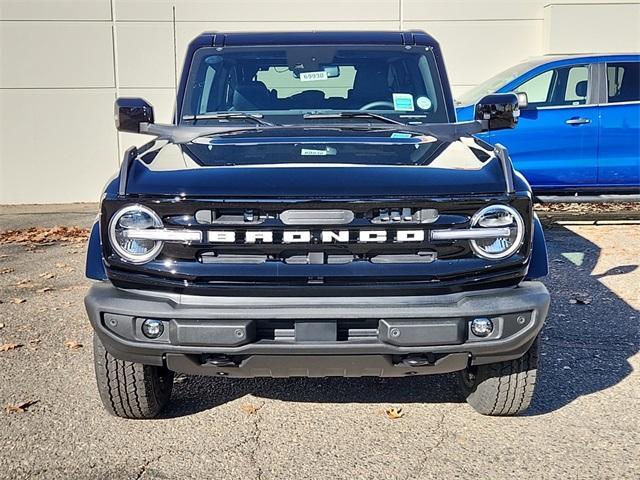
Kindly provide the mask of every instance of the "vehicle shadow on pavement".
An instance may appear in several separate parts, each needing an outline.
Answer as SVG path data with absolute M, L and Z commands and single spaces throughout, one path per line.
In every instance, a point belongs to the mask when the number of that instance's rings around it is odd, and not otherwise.
M 185 383 L 174 385 L 172 400 L 163 417 L 178 417 L 192 414 L 218 406 L 246 395 L 292 402 L 330 403 L 390 403 L 395 404 L 464 402 L 457 390 L 454 375 L 442 375 L 405 378 L 289 378 L 277 379 L 267 378 L 245 379 L 226 379 L 206 377 L 189 377 Z
M 626 378 L 633 370 L 628 360 L 640 350 L 640 313 L 601 282 L 605 277 L 632 273 L 638 269 L 637 263 L 628 264 L 629 257 L 602 273 L 593 274 L 601 254 L 601 248 L 587 239 L 559 225 L 554 225 L 551 229 L 545 229 L 549 258 L 550 274 L 544 281 L 551 294 L 552 301 L 549 316 L 541 335 L 542 354 L 538 388 L 528 415 L 537 415 L 551 412 L 561 408 L 579 398 L 614 386 Z M 638 295 L 638 285 L 632 281 L 627 285 L 629 297 Z M 618 237 L 617 242 L 624 243 L 624 239 Z
M 528 415 L 537 415 L 554 412 L 580 397 L 612 387 L 628 376 L 633 369 L 627 360 L 639 351 L 639 313 L 599 281 L 606 276 L 631 273 L 639 266 L 622 264 L 596 276 L 592 273 L 602 253 L 597 245 L 561 226 L 556 225 L 545 231 L 549 253 L 550 275 L 544 280 L 552 296 L 550 313 L 542 333 L 541 363 L 538 388 Z M 206 410 L 247 395 L 293 402 L 339 403 L 385 403 L 398 404 L 421 403 L 459 403 L 464 401 L 457 389 L 455 374 L 435 376 L 420 376 L 408 378 L 337 378 L 315 379 L 302 378 L 280 379 L 227 379 L 204 377 L 190 377 L 174 386 L 173 400 L 164 417 L 180 417 Z M 572 304 L 572 298 L 582 299 Z

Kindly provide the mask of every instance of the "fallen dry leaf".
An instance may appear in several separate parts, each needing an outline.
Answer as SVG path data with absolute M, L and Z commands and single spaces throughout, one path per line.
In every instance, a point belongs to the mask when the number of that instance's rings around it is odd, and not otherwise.
M 40 293 L 45 293 L 53 290 L 49 287 L 43 287 L 45 288 L 38 289 L 37 292 Z
M 38 276 L 44 279 L 50 279 L 55 278 L 55 275 L 51 273 L 47 272 L 41 274 Z
M 55 262 L 55 267 L 58 268 L 63 268 L 67 267 L 67 264 L 61 262 L 57 262 L 56 264 Z
M 6 274 L 11 273 L 15 271 L 13 268 L 2 268 L 4 269 L 0 269 L 0 274 Z
M 179 384 L 184 383 L 188 381 L 188 378 L 184 375 L 178 375 L 174 377 L 173 383 L 175 384 Z
M 0 322 L 0 329 L 4 328 L 5 326 L 5 324 Z
M 27 300 L 23 298 L 14 298 L 12 301 L 12 303 L 17 304 L 21 304 L 26 302 Z
M 583 293 L 573 293 L 569 299 L 569 303 L 574 304 L 582 304 L 587 305 L 591 303 L 592 302 L 592 298 L 588 295 Z
M 257 406 L 250 403 L 246 403 L 246 404 L 241 405 L 240 409 L 244 412 L 250 415 L 257 413 L 257 411 L 261 409 L 262 405 Z
M 30 407 L 39 402 L 36 400 L 31 400 L 29 401 L 23 402 L 16 404 L 7 404 L 5 407 L 5 411 L 8 413 L 23 413 Z
M 387 417 L 388 418 L 392 420 L 396 420 L 402 418 L 404 415 L 404 411 L 403 413 L 402 408 L 398 408 L 392 407 L 384 410 Z
M 13 343 L 8 343 L 0 345 L 0 352 L 4 352 L 22 347 L 24 345 Z
M 84 346 L 80 343 L 74 340 L 67 340 L 64 342 L 64 346 L 68 349 L 73 351 L 77 351 Z
M 0 244 L 19 243 L 50 245 L 57 242 L 80 243 L 86 241 L 89 235 L 89 230 L 84 228 L 60 226 L 55 226 L 50 228 L 34 227 L 22 230 L 8 230 L 0 233 Z
M 31 281 L 30 279 L 24 279 L 19 281 L 14 285 L 17 286 L 24 285 L 32 282 Z

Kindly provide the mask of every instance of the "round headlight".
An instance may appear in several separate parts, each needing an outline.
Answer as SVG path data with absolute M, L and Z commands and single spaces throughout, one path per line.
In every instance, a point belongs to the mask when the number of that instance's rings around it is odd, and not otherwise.
M 520 214 L 514 208 L 504 205 L 491 205 L 480 210 L 471 218 L 471 228 L 477 228 L 508 229 L 510 233 L 506 236 L 499 236 L 473 240 L 469 241 L 475 254 L 483 258 L 492 259 L 502 259 L 508 257 L 517 251 L 520 247 L 524 238 L 524 223 Z
M 109 226 L 109 237 L 112 245 L 117 254 L 124 260 L 132 263 L 139 264 L 145 263 L 155 258 L 162 248 L 162 242 L 154 240 L 130 238 L 127 234 L 127 230 L 140 230 L 162 228 L 163 226 L 161 219 L 153 210 L 141 205 L 131 205 L 121 209 L 111 218 Z

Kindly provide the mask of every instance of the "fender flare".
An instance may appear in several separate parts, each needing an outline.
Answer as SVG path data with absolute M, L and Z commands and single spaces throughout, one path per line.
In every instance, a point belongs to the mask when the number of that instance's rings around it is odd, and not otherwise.
M 532 249 L 531 258 L 526 280 L 530 280 L 543 277 L 548 274 L 548 264 L 547 249 L 543 229 L 537 214 L 534 214 L 534 229 L 532 243 Z
M 85 274 L 87 278 L 102 281 L 107 280 L 107 276 L 102 255 L 102 248 L 100 230 L 100 222 L 98 217 L 92 226 L 89 238 L 86 260 Z

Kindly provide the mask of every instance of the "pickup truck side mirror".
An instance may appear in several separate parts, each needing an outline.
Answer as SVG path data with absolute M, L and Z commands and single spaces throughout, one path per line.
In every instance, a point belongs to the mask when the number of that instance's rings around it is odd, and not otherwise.
M 517 96 L 519 109 L 523 110 L 524 109 L 528 108 L 528 97 L 526 92 L 517 92 L 516 94 Z
M 503 94 L 490 94 L 481 99 L 475 106 L 475 119 L 486 122 L 485 130 L 489 130 L 510 129 L 515 127 L 517 123 L 519 115 L 519 103 L 517 95 L 513 93 L 505 93 Z
M 145 100 L 141 98 L 118 98 L 115 102 L 115 123 L 118 131 L 136 133 L 140 133 L 140 123 L 154 123 L 154 114 L 153 107 Z

